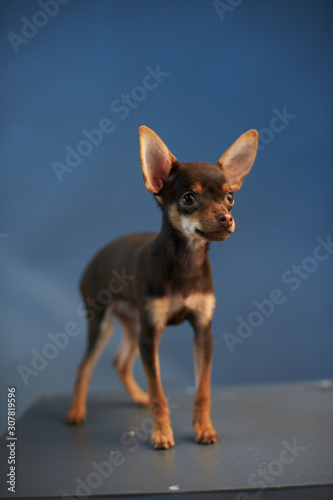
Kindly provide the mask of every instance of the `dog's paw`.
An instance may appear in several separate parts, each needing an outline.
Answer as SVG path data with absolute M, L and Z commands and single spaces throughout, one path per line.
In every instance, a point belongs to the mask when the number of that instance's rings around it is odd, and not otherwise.
M 195 425 L 194 428 L 196 442 L 203 444 L 213 444 L 217 442 L 218 440 L 217 434 L 215 430 L 212 425 L 206 426 Z
M 72 407 L 68 412 L 65 419 L 66 423 L 70 425 L 78 425 L 83 423 L 86 419 L 86 409 L 84 408 L 80 408 Z
M 175 444 L 172 429 L 170 428 L 164 428 L 152 432 L 151 439 L 152 444 L 155 449 L 168 449 L 174 446 Z

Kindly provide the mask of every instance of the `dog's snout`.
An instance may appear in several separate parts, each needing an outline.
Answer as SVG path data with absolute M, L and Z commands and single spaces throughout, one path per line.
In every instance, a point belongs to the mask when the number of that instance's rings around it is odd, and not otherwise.
M 233 223 L 233 216 L 232 218 L 231 214 L 225 213 L 221 213 L 216 216 L 216 218 L 217 220 L 223 228 L 227 229 L 231 227 Z

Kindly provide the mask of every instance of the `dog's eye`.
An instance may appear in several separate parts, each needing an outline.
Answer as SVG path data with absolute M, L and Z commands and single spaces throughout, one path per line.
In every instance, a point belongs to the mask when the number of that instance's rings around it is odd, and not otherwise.
M 234 194 L 231 192 L 230 191 L 227 195 L 227 199 L 230 204 L 232 204 L 234 201 Z
M 196 201 L 196 197 L 195 197 L 194 193 L 190 192 L 188 192 L 184 194 L 182 198 L 182 201 L 184 205 L 189 206 L 193 205 Z

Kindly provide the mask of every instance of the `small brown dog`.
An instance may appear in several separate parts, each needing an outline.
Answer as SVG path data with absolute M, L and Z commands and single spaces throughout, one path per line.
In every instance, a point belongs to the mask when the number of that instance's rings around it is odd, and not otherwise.
M 193 420 L 195 439 L 201 443 L 215 443 L 218 439 L 210 418 L 210 381 L 212 357 L 212 337 L 210 329 L 215 302 L 208 251 L 210 241 L 225 241 L 236 228 L 231 212 L 234 202 L 234 192 L 241 187 L 244 177 L 250 170 L 256 155 L 258 143 L 258 131 L 251 130 L 242 135 L 222 156 L 217 164 L 198 162 L 180 164 L 157 135 L 147 127 L 143 126 L 139 129 L 141 163 L 145 186 L 155 197 L 163 212 L 162 228 L 158 234 L 142 233 L 125 236 L 103 248 L 94 258 L 86 269 L 81 282 L 81 289 L 89 315 L 89 335 L 87 352 L 79 368 L 73 401 L 66 418 L 68 424 L 79 424 L 85 420 L 88 388 L 94 365 L 112 332 L 112 315 L 116 315 L 123 327 L 124 340 L 114 360 L 114 365 L 128 393 L 137 404 L 150 405 L 153 426 L 151 438 L 154 447 L 166 449 L 175 445 L 170 421 L 168 403 L 161 385 L 158 352 L 159 341 L 166 325 L 178 324 L 188 319 L 194 330 L 194 352 L 196 383 Z M 147 380 L 148 394 L 137 385 L 132 373 L 133 363 L 139 349 Z M 122 286 L 116 288 L 112 276 L 116 273 Z

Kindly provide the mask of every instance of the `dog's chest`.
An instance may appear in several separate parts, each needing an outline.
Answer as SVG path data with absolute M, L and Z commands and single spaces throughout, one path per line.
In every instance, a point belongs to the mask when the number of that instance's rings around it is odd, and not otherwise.
M 212 318 L 215 305 L 215 298 L 213 293 L 194 293 L 185 297 L 179 294 L 167 295 L 163 297 L 151 299 L 146 303 L 146 311 L 152 324 L 158 329 L 162 329 L 167 325 L 173 325 L 178 324 L 189 318 L 196 318 L 199 323 L 203 326 L 209 324 Z

